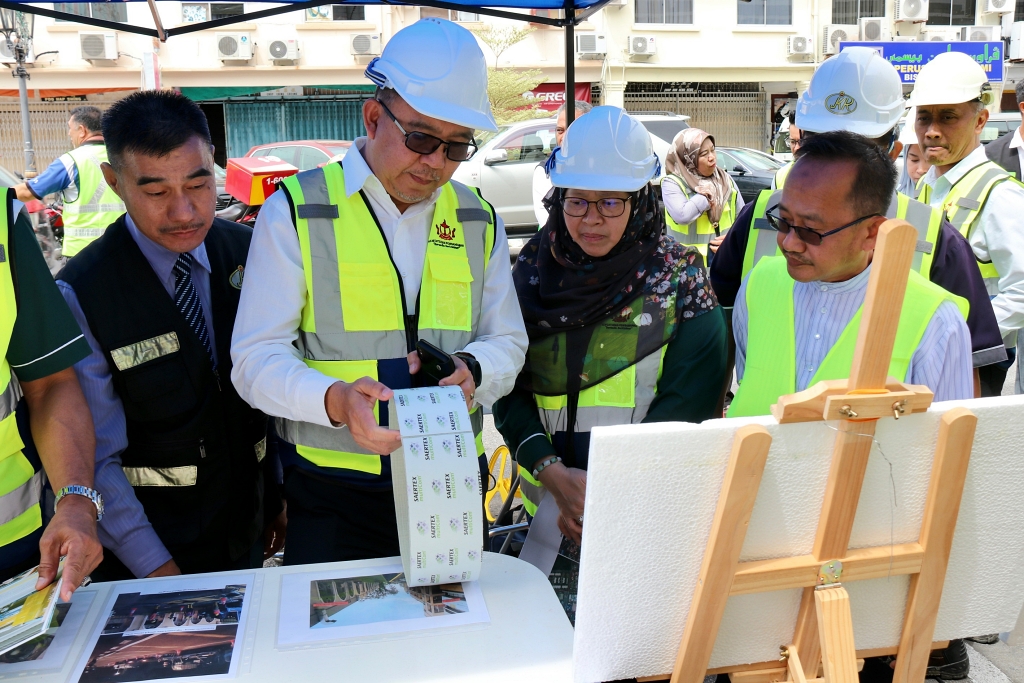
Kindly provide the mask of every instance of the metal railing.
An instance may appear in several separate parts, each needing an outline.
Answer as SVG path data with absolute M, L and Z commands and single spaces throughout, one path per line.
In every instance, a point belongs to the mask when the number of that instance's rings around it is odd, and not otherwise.
M 762 92 L 626 92 L 624 104 L 627 111 L 666 111 L 690 116 L 689 125 L 706 131 L 714 136 L 717 145 L 744 147 L 765 151 L 770 149 L 769 96 Z

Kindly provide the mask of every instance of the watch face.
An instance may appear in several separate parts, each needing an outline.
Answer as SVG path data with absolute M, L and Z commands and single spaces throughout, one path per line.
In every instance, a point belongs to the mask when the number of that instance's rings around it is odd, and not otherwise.
M 205 21 L 208 19 L 208 4 L 199 4 L 183 3 L 182 8 L 183 18 L 184 22 L 191 23 Z

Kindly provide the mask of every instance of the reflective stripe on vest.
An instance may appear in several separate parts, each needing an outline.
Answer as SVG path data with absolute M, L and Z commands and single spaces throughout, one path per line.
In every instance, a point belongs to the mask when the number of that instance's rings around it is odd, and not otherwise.
M 713 238 L 726 232 L 734 222 L 736 214 L 737 191 L 733 188 L 717 227 L 710 220 L 706 212 L 702 213 L 692 222 L 684 226 L 679 225 L 671 216 L 666 208 L 665 213 L 665 218 L 668 234 L 681 244 L 687 246 L 695 246 L 707 261 L 707 246 Z M 670 175 L 663 178 L 662 183 L 669 181 L 677 185 L 689 200 L 691 192 L 684 181 L 680 178 Z
M 1002 182 L 1009 180 L 1018 182 L 1013 176 L 992 161 L 987 161 L 970 170 L 953 185 L 943 202 L 941 209 L 945 214 L 947 219 L 963 236 L 969 240 L 974 226 L 982 212 L 993 187 Z M 998 282 L 1000 276 L 993 263 L 977 261 L 990 297 L 999 293 Z M 920 201 L 930 203 L 932 188 L 922 181 L 919 196 Z
M 915 227 L 918 233 L 914 256 L 911 269 L 929 279 L 934 256 L 934 249 L 942 223 L 942 212 L 921 201 L 915 200 L 901 193 L 897 193 L 887 208 L 886 217 L 905 220 Z M 765 215 L 770 208 L 776 206 L 782 198 L 781 190 L 772 191 L 762 190 L 756 201 L 744 255 L 741 279 L 746 277 L 760 259 L 769 256 L 782 255 L 777 243 L 777 232 L 770 227 Z
M 42 471 L 36 471 L 22 452 L 24 444 L 19 433 L 15 411 L 22 394 L 17 378 L 13 374 L 6 358 L 17 314 L 17 306 L 11 270 L 8 217 L 9 205 L 0 209 L 0 547 L 24 537 L 42 526 L 40 499 L 45 478 Z
M 97 144 L 81 145 L 69 153 L 75 163 L 78 176 L 79 192 L 74 201 L 65 202 L 62 215 L 64 226 L 63 255 L 69 257 L 75 255 L 88 244 L 103 234 L 106 228 L 125 212 L 125 206 L 121 200 L 106 183 L 100 165 L 108 160 L 105 146 Z
M 775 189 L 780 190 L 782 189 L 787 178 L 794 165 L 795 161 L 790 161 L 780 168 L 776 173 L 774 180 Z
M 795 314 L 793 301 L 794 281 L 788 274 L 784 258 L 769 258 L 761 261 L 752 272 L 746 288 L 746 301 L 749 319 L 746 363 L 743 377 L 727 415 L 733 417 L 770 414 L 770 406 L 778 401 L 779 397 L 796 392 L 796 363 Z M 887 374 L 904 382 L 912 358 L 935 312 L 943 301 L 955 302 L 966 319 L 969 305 L 967 301 L 951 294 L 911 270 L 898 325 L 893 353 Z M 848 378 L 852 365 L 863 307 L 861 306 L 830 349 L 808 386 L 823 380 Z
M 640 423 L 645 417 L 656 394 L 657 384 L 661 374 L 662 362 L 667 346 L 663 346 L 659 352 L 651 354 L 617 374 L 580 392 L 574 433 L 589 433 L 593 427 Z M 535 395 L 540 419 L 548 435 L 567 432 L 567 396 L 543 396 Z M 523 495 L 523 506 L 533 516 L 545 492 L 542 485 L 525 468 L 519 467 L 520 485 Z
M 282 185 L 291 198 L 306 282 L 307 298 L 301 314 L 297 346 L 306 364 L 324 374 L 349 383 L 366 376 L 378 380 L 378 362 L 407 357 L 406 299 L 385 238 L 361 192 L 346 196 L 343 168 L 337 163 L 288 177 Z M 444 186 L 436 203 L 427 244 L 419 298 L 419 337 L 448 352 L 459 351 L 475 338 L 481 316 L 485 269 L 494 243 L 495 227 L 490 209 L 471 189 L 453 182 Z M 279 418 L 275 421 L 281 437 L 296 446 L 297 453 L 319 467 L 348 469 L 374 474 L 382 473 L 380 456 L 357 445 L 346 426 L 339 429 Z M 470 414 L 480 453 L 482 449 L 483 414 L 479 407 Z M 378 406 L 373 409 L 380 423 Z

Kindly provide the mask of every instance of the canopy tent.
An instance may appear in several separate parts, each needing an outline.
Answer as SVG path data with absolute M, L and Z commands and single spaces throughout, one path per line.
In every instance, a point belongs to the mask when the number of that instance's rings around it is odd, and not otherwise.
M 575 69 L 574 28 L 604 6 L 610 0 L 496 0 L 485 7 L 469 1 L 422 0 L 418 2 L 395 2 L 387 0 L 361 0 L 357 2 L 343 1 L 331 4 L 370 5 L 383 4 L 409 6 L 424 6 L 457 11 L 466 11 L 513 20 L 564 28 L 565 40 L 565 96 L 567 123 L 574 120 Z M 27 0 L 0 0 L 0 9 L 12 10 L 91 25 L 111 30 L 130 32 L 153 37 L 165 42 L 169 37 L 215 28 L 323 5 L 326 0 L 274 0 L 279 6 L 235 16 L 164 29 L 155 0 L 127 0 L 138 2 L 147 1 L 153 17 L 155 28 L 92 18 L 31 5 Z M 506 9 L 561 10 L 565 14 L 563 18 L 520 14 Z M 90 0 L 70 0 L 74 3 L 88 3 Z M 256 0 L 264 3 L 271 0 Z

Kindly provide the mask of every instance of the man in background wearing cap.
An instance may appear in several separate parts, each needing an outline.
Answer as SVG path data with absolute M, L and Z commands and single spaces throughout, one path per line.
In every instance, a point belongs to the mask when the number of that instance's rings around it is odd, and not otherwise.
M 1024 233 L 1021 222 L 1024 211 L 1024 187 L 1006 171 L 988 160 L 979 138 L 989 115 L 985 107 L 994 101 L 984 70 L 973 58 L 959 52 L 947 52 L 939 55 L 920 70 L 910 102 L 916 109 L 916 132 L 925 157 L 933 166 L 924 177 L 919 198 L 944 212 L 947 218 L 969 241 L 984 280 L 1009 358 L 1001 363 L 980 368 L 982 395 L 997 396 L 1001 394 L 1006 374 L 1015 354 L 1017 332 L 1024 324 Z
M 281 437 L 289 520 L 286 565 L 392 556 L 400 553 L 388 455 L 402 446 L 398 431 L 387 429 L 387 402 L 394 389 L 410 388 L 421 365 L 414 348 L 421 338 L 452 354 L 457 370 L 440 384 L 461 387 L 470 405 L 483 481 L 488 481 L 481 437 L 482 409 L 510 391 L 524 362 L 528 342 L 509 267 L 509 254 L 504 228 L 490 205 L 451 178 L 459 163 L 475 153 L 474 129 L 497 130 L 486 95 L 486 62 L 474 37 L 465 29 L 445 20 L 424 19 L 398 32 L 365 72 L 379 88 L 362 107 L 367 136 L 356 140 L 345 160 L 293 176 L 265 203 L 256 226 L 232 344 L 232 380 L 245 400 L 276 418 L 276 432 Z M 487 534 L 482 512 L 476 528 Z
M 796 108 L 804 145 L 818 133 L 845 131 L 864 136 L 888 152 L 891 158 L 897 157 L 902 146 L 896 139 L 896 129 L 905 109 L 900 76 L 893 67 L 874 50 L 862 47 L 850 47 L 828 60 L 817 70 Z M 912 265 L 913 269 L 950 292 L 967 300 L 971 304 L 967 322 L 971 335 L 974 368 L 979 368 L 1005 360 L 1002 338 L 970 246 L 954 227 L 942 220 L 942 212 L 895 191 L 885 213 L 886 217 L 906 219 L 917 228 L 920 237 Z M 757 200 L 744 207 L 719 250 L 710 270 L 712 284 L 721 305 L 732 308 L 742 281 L 761 258 L 779 253 L 775 234 L 765 218 L 765 212 L 780 203 L 781 192 L 762 191 Z

